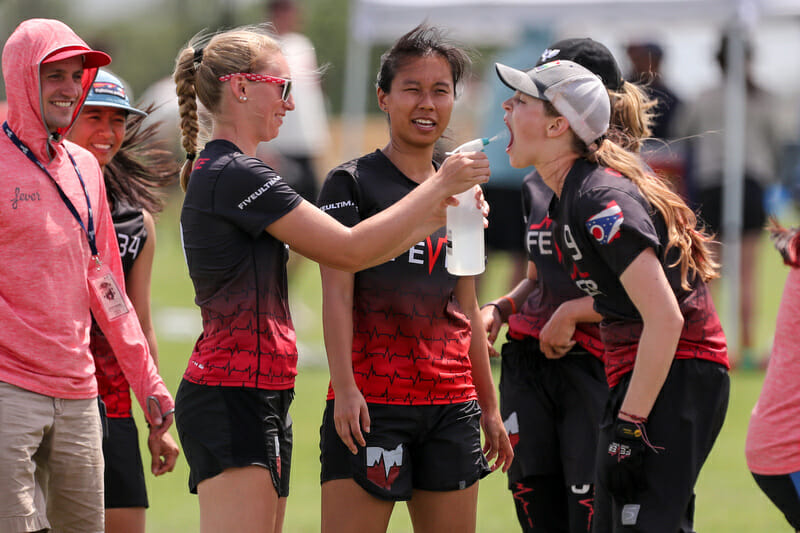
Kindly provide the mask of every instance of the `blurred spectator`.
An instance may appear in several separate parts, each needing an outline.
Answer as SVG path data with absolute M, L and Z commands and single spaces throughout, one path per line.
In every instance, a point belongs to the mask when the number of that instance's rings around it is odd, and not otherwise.
M 756 249 L 766 218 L 764 203 L 764 192 L 775 180 L 785 136 L 781 132 L 780 106 L 776 104 L 776 97 L 755 84 L 751 71 L 752 47 L 748 41 L 745 46 L 746 105 L 744 137 L 745 172 L 742 219 L 741 269 L 741 353 L 737 363 L 747 365 L 753 363 L 753 315 L 756 273 Z M 686 171 L 690 191 L 701 218 L 712 231 L 725 238 L 722 233 L 722 183 L 725 160 L 724 143 L 725 108 L 724 101 L 727 48 L 727 38 L 723 37 L 716 57 L 724 78 L 719 85 L 703 92 L 679 114 L 676 125 L 676 137 L 689 136 L 690 164 Z
M 645 141 L 642 153 L 645 160 L 659 175 L 668 179 L 683 198 L 688 201 L 689 195 L 684 177 L 685 173 L 684 158 L 663 141 L 669 140 L 673 129 L 674 120 L 677 115 L 681 102 L 677 95 L 665 84 L 661 71 L 663 48 L 655 42 L 642 41 L 629 43 L 626 49 L 631 65 L 631 70 L 628 75 L 628 81 L 641 85 L 647 93 L 657 104 L 654 109 L 654 120 L 650 126 L 652 139 Z
M 660 139 L 669 139 L 670 125 L 680 104 L 680 100 L 674 92 L 664 83 L 661 71 L 661 64 L 663 56 L 663 50 L 660 45 L 653 42 L 633 42 L 628 45 L 626 50 L 631 63 L 632 70 L 628 75 L 628 81 L 642 85 L 650 97 L 657 100 L 658 104 L 655 109 L 655 120 L 651 127 L 653 137 Z
M 317 158 L 323 154 L 329 143 L 329 129 L 315 50 L 312 42 L 298 31 L 302 26 L 302 14 L 296 0 L 267 0 L 267 19 L 273 25 L 292 73 L 292 91 L 297 107 L 284 117 L 279 136 L 268 143 L 261 143 L 257 155 L 281 174 L 291 187 L 308 201 L 315 202 L 319 184 L 315 167 Z
M 522 205 L 522 182 L 527 171 L 510 167 L 505 149 L 509 141 L 507 135 L 486 146 L 484 151 L 489 157 L 492 175 L 490 181 L 483 186 L 485 197 L 491 208 L 488 219 L 489 225 L 485 233 L 487 254 L 490 261 L 497 258 L 498 251 L 511 257 L 512 269 L 508 277 L 508 288 L 512 288 L 518 281 L 526 277 L 528 258 L 524 248 L 525 223 Z M 503 51 L 487 63 L 486 87 L 487 93 L 485 115 L 482 120 L 482 136 L 488 138 L 500 133 L 508 133 L 503 118 L 504 111 L 501 105 L 508 96 L 507 87 L 501 83 L 495 74 L 494 63 L 499 62 L 518 68 L 529 68 L 532 63 L 552 41 L 552 34 L 545 28 L 527 28 L 516 46 Z

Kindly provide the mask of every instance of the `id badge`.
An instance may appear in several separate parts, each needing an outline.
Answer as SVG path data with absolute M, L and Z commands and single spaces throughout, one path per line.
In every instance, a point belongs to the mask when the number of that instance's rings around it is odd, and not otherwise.
M 107 318 L 110 320 L 117 318 L 129 312 L 129 308 L 125 301 L 123 294 L 110 270 L 104 264 L 91 264 L 89 271 L 89 283 L 104 311 Z

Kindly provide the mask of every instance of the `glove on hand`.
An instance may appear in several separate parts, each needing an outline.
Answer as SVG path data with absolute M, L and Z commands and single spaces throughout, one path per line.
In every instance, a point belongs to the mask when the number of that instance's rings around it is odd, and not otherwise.
M 780 253 L 786 265 L 794 267 L 800 267 L 800 229 L 796 228 L 787 229 L 780 225 L 776 219 L 772 218 L 767 228 L 770 233 L 771 238 L 775 247 Z
M 631 500 L 637 493 L 645 488 L 643 465 L 647 446 L 646 438 L 643 432 L 643 425 L 617 419 L 613 432 L 604 448 L 606 452 L 600 465 L 598 474 L 605 484 L 613 497 L 622 502 Z

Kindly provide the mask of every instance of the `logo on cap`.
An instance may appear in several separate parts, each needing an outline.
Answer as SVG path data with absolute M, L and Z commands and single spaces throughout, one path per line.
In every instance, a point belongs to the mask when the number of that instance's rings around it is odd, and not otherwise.
M 540 62 L 546 62 L 553 58 L 558 56 L 561 50 L 559 49 L 552 49 L 548 48 L 543 51 L 540 58 Z
M 114 96 L 123 99 L 127 100 L 127 97 L 124 88 L 119 85 L 113 83 L 107 82 L 94 82 L 92 88 L 95 94 L 101 94 Z

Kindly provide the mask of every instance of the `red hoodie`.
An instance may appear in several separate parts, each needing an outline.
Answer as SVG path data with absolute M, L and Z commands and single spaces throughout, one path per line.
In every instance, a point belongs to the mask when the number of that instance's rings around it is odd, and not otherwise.
M 109 321 L 88 285 L 91 251 L 85 234 L 60 197 L 52 180 L 22 153 L 0 129 L 0 334 L 0 380 L 48 396 L 69 399 L 87 399 L 97 395 L 93 358 L 89 351 L 89 334 L 93 312 L 117 355 L 120 364 L 146 414 L 146 397 L 156 397 L 163 413 L 173 410 L 174 404 L 150 357 L 148 346 L 132 306 L 125 296 L 130 312 Z M 86 198 L 66 150 L 72 154 L 83 177 L 92 206 L 100 261 L 109 267 L 122 289 L 124 278 L 113 224 L 106 198 L 103 176 L 94 155 L 75 144 L 64 140 L 62 135 L 51 135 L 43 119 L 39 73 L 42 61 L 56 52 L 69 48 L 90 51 L 89 47 L 67 26 L 56 20 L 32 19 L 22 23 L 9 38 L 3 50 L 2 65 L 8 103 L 7 122 L 13 132 L 33 153 L 59 184 L 86 224 L 88 216 Z M 74 122 L 96 74 L 96 68 L 86 68 L 83 77 L 83 94 L 73 116 Z

